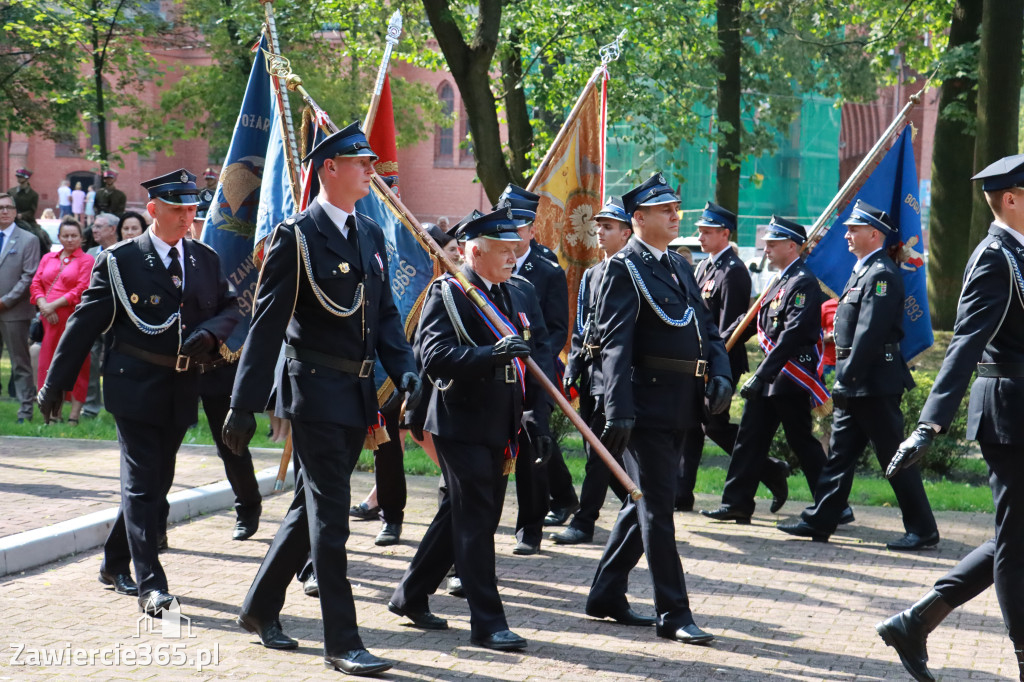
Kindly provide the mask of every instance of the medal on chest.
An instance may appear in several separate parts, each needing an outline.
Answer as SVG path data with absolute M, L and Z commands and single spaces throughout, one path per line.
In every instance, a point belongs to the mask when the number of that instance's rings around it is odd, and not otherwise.
M 775 310 L 779 308 L 782 304 L 782 300 L 785 294 L 785 289 L 781 288 L 777 293 L 770 303 L 770 309 Z
M 710 299 L 713 295 L 715 290 L 715 279 L 710 279 L 702 286 L 702 298 L 706 299 Z

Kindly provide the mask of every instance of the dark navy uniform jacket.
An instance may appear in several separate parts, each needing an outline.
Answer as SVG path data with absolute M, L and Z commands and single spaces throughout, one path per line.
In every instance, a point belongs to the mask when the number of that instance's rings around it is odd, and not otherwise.
M 183 240 L 184 291 L 178 291 L 152 243 L 150 232 L 103 250 L 96 259 L 90 285 L 68 323 L 50 367 L 47 382 L 56 388 L 70 390 L 94 340 L 109 327 L 107 336 L 110 347 L 103 369 L 104 407 L 115 416 L 153 424 L 190 425 L 197 421 L 198 389 L 198 371 L 181 372 L 125 354 L 118 346 L 122 344 L 166 356 L 177 356 L 183 341 L 196 329 L 207 329 L 220 341 L 227 338 L 238 322 L 235 292 L 222 274 L 218 256 L 208 245 L 189 239 Z M 143 333 L 131 318 L 129 311 L 145 325 L 163 325 L 176 311 L 180 311 L 180 319 L 158 334 Z M 112 281 L 113 262 L 120 277 L 120 283 L 130 311 L 116 293 L 117 283 Z
M 749 272 L 730 246 L 713 263 L 710 257 L 701 261 L 697 266 L 695 275 L 704 303 L 718 327 L 723 340 L 728 340 L 749 309 L 752 283 Z M 729 357 L 733 383 L 737 383 L 741 375 L 748 371 L 749 367 L 746 349 L 743 343 L 737 343 L 729 353 Z
M 580 389 L 590 396 L 598 396 L 603 394 L 602 374 L 599 350 L 594 350 L 591 355 L 583 349 L 584 335 L 579 326 L 585 327 L 589 323 L 592 327 L 589 333 L 591 343 L 596 337 L 596 313 L 598 298 L 602 288 L 607 261 L 601 261 L 587 270 L 582 277 L 578 301 L 577 320 L 572 322 L 571 342 L 566 371 L 579 377 Z
M 415 372 L 415 364 L 391 290 L 384 237 L 380 227 L 365 215 L 355 214 L 359 251 L 345 238 L 317 200 L 307 210 L 277 225 L 269 240 L 249 332 L 239 362 L 231 403 L 232 408 L 255 412 L 264 411 L 274 383 L 274 369 L 283 341 L 301 352 L 307 350 L 341 360 L 360 362 L 378 357 L 389 376 L 397 381 L 405 372 Z M 363 428 L 376 423 L 378 406 L 373 375 L 363 377 L 324 365 L 288 357 L 277 393 L 277 407 L 290 417 Z M 345 316 L 327 309 L 352 309 L 361 284 L 364 303 Z
M 902 278 L 896 266 L 882 249 L 868 257 L 859 273 L 852 273 L 835 312 L 834 340 L 837 348 L 851 349 L 846 359 L 837 357 L 836 380 L 843 388 L 843 394 L 847 396 L 867 396 L 898 395 L 915 384 L 897 346 L 903 335 L 902 325 L 904 302 L 904 287 Z
M 549 334 L 549 340 L 554 356 L 559 355 L 569 339 L 569 312 L 567 279 L 564 270 L 541 251 L 532 247 L 521 268 L 516 274 L 526 279 L 534 286 Z
M 644 357 L 707 362 L 707 375 L 730 377 L 730 366 L 717 327 L 704 306 L 691 267 L 679 254 L 669 252 L 675 276 L 643 245 L 634 237 L 607 262 L 603 288 L 598 305 L 597 318 L 607 419 L 634 418 L 636 427 L 680 430 L 699 427 L 703 411 L 705 378 L 689 373 L 644 367 Z M 669 319 L 682 320 L 689 307 L 694 317 L 683 327 L 672 326 L 664 321 L 635 283 L 626 262 L 633 264 L 651 299 Z
M 818 373 L 813 347 L 820 341 L 821 325 L 820 307 L 824 299 L 817 278 L 807 265 L 799 258 L 787 268 L 782 276 L 771 284 L 763 299 L 757 318 L 766 336 L 774 342 L 776 348 L 767 354 L 754 373 L 767 383 L 763 395 L 809 395 L 803 388 L 781 372 L 786 362 L 792 360 L 812 374 Z
M 502 448 L 515 437 L 525 411 L 531 412 L 533 421 L 545 428 L 551 404 L 533 377 L 527 373 L 525 403 L 521 382 L 506 382 L 506 365 L 497 366 L 491 358 L 492 348 L 497 339 L 476 311 L 476 306 L 456 287 L 446 282 L 446 275 L 432 282 L 428 289 L 417 333 L 418 355 L 425 371 L 434 384 L 425 413 L 425 431 L 452 439 L 479 443 L 491 448 Z M 548 334 L 536 297 L 529 282 L 515 276 L 503 287 L 508 292 L 512 307 L 510 318 L 518 333 L 529 341 L 533 358 L 549 378 L 554 378 Z M 443 290 L 450 286 L 452 300 L 462 325 L 475 347 L 460 337 L 444 304 Z M 472 284 L 485 290 L 486 284 L 465 264 L 461 269 Z M 530 326 L 530 334 L 525 334 L 525 323 L 520 313 L 524 314 Z
M 968 261 L 953 334 L 942 365 L 920 417 L 919 422 L 936 424 L 946 431 L 953 419 L 978 363 L 1024 363 L 1024 294 L 1020 277 L 1024 267 L 1024 246 L 1003 228 L 992 225 L 987 236 L 978 246 Z M 984 444 L 1024 444 L 1024 377 L 979 377 L 973 383 L 969 404 L 967 437 Z

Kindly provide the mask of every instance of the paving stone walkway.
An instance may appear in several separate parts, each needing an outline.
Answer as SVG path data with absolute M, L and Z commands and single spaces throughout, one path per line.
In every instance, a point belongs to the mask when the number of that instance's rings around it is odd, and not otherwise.
M 374 653 L 397 661 L 385 680 L 909 680 L 894 654 L 874 633 L 874 623 L 917 600 L 958 558 L 992 533 L 992 518 L 986 514 L 937 513 L 943 540 L 937 550 L 912 555 L 887 552 L 883 543 L 902 530 L 897 510 L 857 507 L 857 521 L 825 544 L 790 538 L 773 529 L 776 518 L 761 504 L 752 526 L 716 523 L 694 514 L 677 513 L 677 539 L 698 624 L 718 637 L 709 647 L 693 647 L 657 639 L 652 628 L 631 628 L 587 618 L 582 612 L 588 588 L 615 512 L 608 501 L 593 545 L 562 547 L 546 542 L 539 556 L 513 557 L 514 490 L 511 485 L 497 542 L 499 583 L 510 626 L 531 642 L 522 653 L 496 653 L 470 646 L 467 602 L 444 594 L 432 596 L 431 609 L 451 622 L 447 632 L 424 632 L 409 628 L 386 610 L 386 602 L 409 561 L 436 507 L 436 479 L 412 476 L 402 544 L 391 549 L 374 547 L 377 522 L 353 522 L 348 565 L 365 643 Z M 289 592 L 282 619 L 285 631 L 301 640 L 299 650 L 288 652 L 266 650 L 232 622 L 289 501 L 289 493 L 267 499 L 261 529 L 250 542 L 229 541 L 233 512 L 225 511 L 173 526 L 169 535 L 171 549 L 162 556 L 174 594 L 179 594 L 193 637 L 171 638 L 168 631 L 137 632 L 140 622 L 135 600 L 102 589 L 96 579 L 100 552 L 90 552 L 0 580 L 0 648 L 0 679 L 90 679 L 317 680 L 342 678 L 322 667 L 322 636 L 318 601 L 303 595 L 297 582 Z M 931 668 L 941 680 L 1016 680 L 1016 665 L 992 589 L 950 616 L 930 637 Z M 0 497 L 0 522 L 14 528 L 7 515 L 34 495 L 20 491 L 7 471 Z M 85 489 L 93 467 L 74 467 L 74 452 L 55 457 L 52 469 L 69 472 L 62 486 Z M 642 562 L 631 581 L 631 604 L 640 611 L 653 611 L 651 584 Z M 111 446 L 79 443 L 61 444 L 91 462 L 116 455 Z M 186 483 L 191 461 L 203 462 L 202 447 L 178 461 L 178 481 Z M 372 475 L 357 473 L 352 484 L 357 496 L 372 487 Z M 216 471 L 220 464 L 211 448 L 206 448 L 205 468 Z M 148 653 L 155 660 L 147 666 L 125 661 Z M 102 505 L 105 499 L 87 493 L 76 499 Z M 31 446 L 48 453 L 57 447 L 50 441 Z M 718 500 L 701 495 L 697 505 L 712 506 Z M 16 459 L 8 454 L 0 460 L 0 470 Z M 800 505 L 791 502 L 784 511 L 795 515 Z M 198 657 L 206 664 L 201 673 L 195 670 Z

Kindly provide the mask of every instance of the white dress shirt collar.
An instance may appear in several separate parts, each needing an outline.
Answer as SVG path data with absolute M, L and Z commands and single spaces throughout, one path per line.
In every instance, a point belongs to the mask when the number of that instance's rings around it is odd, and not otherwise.
M 327 215 L 339 229 L 343 237 L 347 239 L 349 229 L 347 225 L 347 219 L 351 214 L 336 206 L 327 201 L 323 193 L 317 195 L 316 200 L 322 207 Z

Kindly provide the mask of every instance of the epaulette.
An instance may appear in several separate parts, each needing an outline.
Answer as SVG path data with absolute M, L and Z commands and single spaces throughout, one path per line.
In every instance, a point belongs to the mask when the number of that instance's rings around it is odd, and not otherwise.
M 877 262 L 876 264 L 876 268 L 884 270 L 885 268 L 885 264 L 882 262 Z
M 615 257 L 621 260 L 621 259 L 625 259 L 627 257 L 626 254 L 621 251 L 617 253 L 616 252 Z
M 204 247 L 212 253 L 217 254 L 216 250 L 211 246 L 203 242 L 196 240 L 191 240 L 192 244 L 197 245 Z
M 381 229 L 378 223 L 374 219 L 367 215 L 357 211 L 356 214 L 369 223 L 378 229 Z
M 521 275 L 517 274 L 513 274 L 510 279 L 513 279 L 518 280 L 524 282 L 530 283 L 528 279 Z
M 113 245 L 104 249 L 107 252 L 116 250 L 124 247 L 133 241 L 127 239 L 116 243 Z

